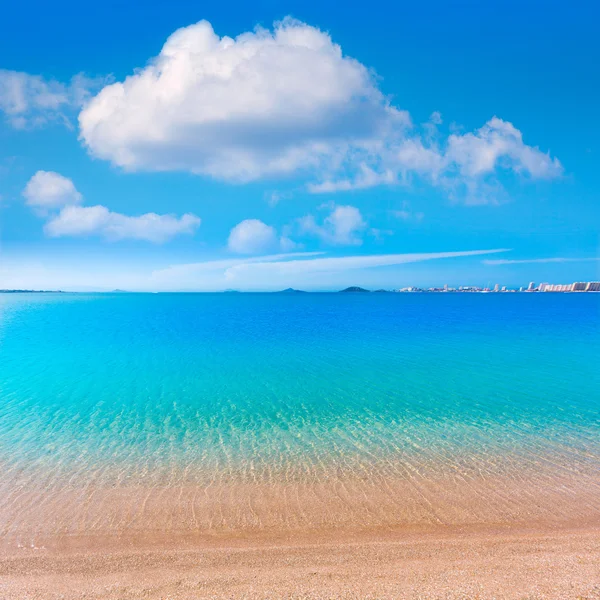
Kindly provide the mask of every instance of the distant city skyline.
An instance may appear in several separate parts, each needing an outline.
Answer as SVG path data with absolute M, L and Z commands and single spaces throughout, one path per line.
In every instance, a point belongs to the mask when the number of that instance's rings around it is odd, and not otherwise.
M 588 282 L 575 282 L 568 284 L 561 284 L 541 283 L 536 286 L 535 282 L 530 282 L 528 286 L 510 287 L 496 283 L 492 288 L 488 286 L 486 287 L 467 285 L 463 285 L 456 287 L 451 287 L 446 284 L 442 287 L 420 288 L 416 288 L 411 286 L 395 290 L 402 292 L 422 291 L 437 292 L 482 292 L 493 293 L 530 292 L 600 292 L 600 281 L 592 281 Z

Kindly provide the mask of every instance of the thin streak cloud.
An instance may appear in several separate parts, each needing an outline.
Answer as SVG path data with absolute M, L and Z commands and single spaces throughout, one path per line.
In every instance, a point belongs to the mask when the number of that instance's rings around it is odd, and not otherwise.
M 308 252 L 277 254 L 241 259 L 218 260 L 172 266 L 153 272 L 150 279 L 151 286 L 156 289 L 218 290 L 231 287 L 241 290 L 267 290 L 285 287 L 308 287 L 312 289 L 329 289 L 332 284 L 332 276 L 343 276 L 347 272 L 433 260 L 476 256 L 509 251 L 503 248 L 452 252 L 340 256 L 332 257 L 322 256 L 323 252 Z
M 225 272 L 232 267 L 258 262 L 264 263 L 266 262 L 283 261 L 301 257 L 308 258 L 325 254 L 323 252 L 303 252 L 283 253 L 245 258 L 238 258 L 222 259 L 191 263 L 172 265 L 166 268 L 156 270 L 151 273 L 151 280 L 156 283 L 180 282 L 190 278 L 216 272 Z
M 577 262 L 600 261 L 600 257 L 569 258 L 567 257 L 553 257 L 549 258 L 527 259 L 490 259 L 482 260 L 483 264 L 490 265 L 526 264 L 543 263 L 560 263 Z
M 327 273 L 396 265 L 439 259 L 465 257 L 504 252 L 510 249 L 486 249 L 481 250 L 450 252 L 395 254 L 359 256 L 327 257 L 315 258 L 308 260 L 297 260 L 258 262 L 238 264 L 227 269 L 225 275 L 228 280 L 235 280 L 244 275 L 255 277 L 261 274 L 271 277 L 280 277 L 313 273 Z

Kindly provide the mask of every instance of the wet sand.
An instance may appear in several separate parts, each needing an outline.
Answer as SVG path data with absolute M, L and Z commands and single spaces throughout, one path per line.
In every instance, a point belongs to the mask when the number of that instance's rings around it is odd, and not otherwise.
M 346 533 L 388 529 L 506 526 L 520 527 L 542 522 L 547 527 L 563 527 L 569 523 L 588 523 L 600 517 L 600 472 L 595 458 L 587 465 L 574 468 L 567 463 L 547 460 L 529 466 L 511 465 L 502 471 L 480 468 L 462 469 L 449 463 L 433 465 L 395 462 L 392 469 L 331 470 L 312 478 L 292 478 L 279 474 L 275 477 L 249 480 L 234 474 L 215 473 L 212 479 L 191 483 L 175 477 L 167 481 L 106 478 L 102 480 L 90 478 L 82 483 L 62 477 L 30 477 L 26 480 L 7 474 L 0 480 L 0 549 L 11 550 L 33 546 L 51 549 L 85 548 L 84 539 L 97 546 L 97 540 L 162 540 L 179 539 L 183 536 L 264 535 L 330 531 Z

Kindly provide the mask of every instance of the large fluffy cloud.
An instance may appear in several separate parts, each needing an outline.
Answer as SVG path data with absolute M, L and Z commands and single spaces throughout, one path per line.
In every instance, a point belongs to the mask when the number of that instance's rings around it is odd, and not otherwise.
M 107 86 L 85 106 L 79 116 L 81 139 L 92 154 L 129 170 L 181 170 L 231 181 L 245 181 L 296 174 L 305 178 L 312 193 L 328 193 L 404 183 L 416 177 L 447 190 L 453 196 L 486 201 L 490 190 L 501 189 L 502 172 L 516 173 L 530 179 L 559 177 L 563 169 L 559 161 L 537 147 L 526 144 L 520 131 L 510 123 L 495 116 L 475 131 L 442 135 L 438 127 L 443 123 L 438 111 L 421 127 L 413 127 L 408 113 L 392 105 L 379 89 L 371 71 L 358 61 L 345 55 L 327 33 L 288 17 L 275 25 L 273 30 L 257 29 L 234 38 L 218 36 L 206 20 L 178 30 L 169 37 L 158 56 L 124 80 Z
M 81 137 L 91 153 L 127 169 L 184 170 L 230 180 L 251 180 L 266 176 L 283 175 L 300 170 L 335 169 L 353 149 L 374 150 L 381 140 L 398 134 L 410 123 L 407 113 L 393 108 L 377 87 L 370 71 L 356 60 L 347 57 L 325 32 L 289 18 L 276 24 L 273 31 L 260 29 L 231 38 L 217 36 L 206 20 L 181 29 L 170 36 L 158 56 L 145 67 L 124 80 L 105 87 L 80 114 Z

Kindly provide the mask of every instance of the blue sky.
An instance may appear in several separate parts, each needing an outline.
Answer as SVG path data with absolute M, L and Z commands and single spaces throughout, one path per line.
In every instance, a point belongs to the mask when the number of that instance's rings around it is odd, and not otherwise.
M 352 284 L 390 288 L 408 285 L 477 284 L 523 285 L 532 280 L 561 283 L 599 279 L 600 184 L 597 177 L 600 131 L 600 46 L 594 29 L 600 12 L 593 2 L 378 3 L 374 6 L 320 2 L 204 4 L 170 1 L 85 6 L 74 2 L 12 4 L 4 8 L 0 28 L 0 287 L 87 289 L 189 290 L 306 288 L 333 289 Z

